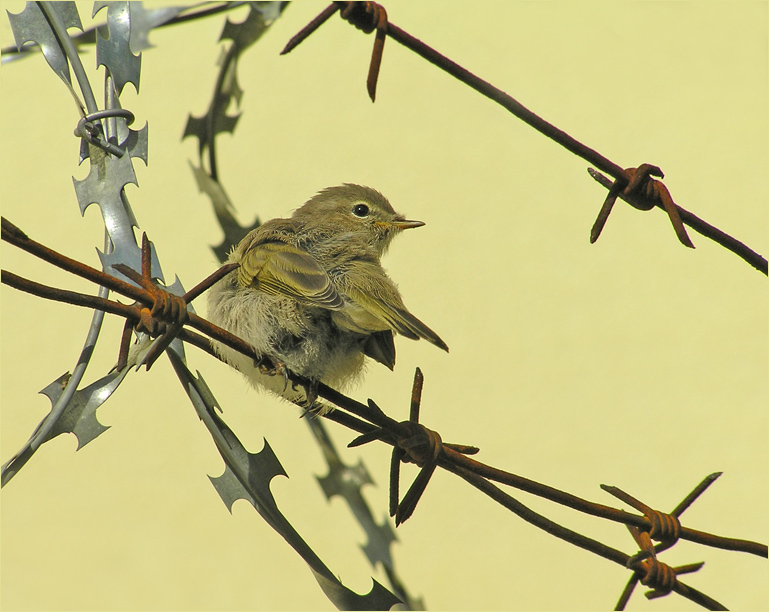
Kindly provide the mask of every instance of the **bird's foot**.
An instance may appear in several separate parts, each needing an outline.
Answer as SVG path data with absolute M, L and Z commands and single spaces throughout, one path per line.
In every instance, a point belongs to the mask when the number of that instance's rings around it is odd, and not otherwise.
M 303 418 L 309 414 L 315 416 L 322 416 L 332 411 L 333 407 L 318 400 L 318 394 L 319 380 L 308 380 L 300 383 L 306 394 L 306 400 L 301 403 L 303 411 L 299 418 Z
M 284 394 L 290 381 L 289 376 L 289 371 L 285 363 L 275 360 L 270 364 L 268 365 L 262 361 L 258 361 L 254 363 L 261 373 L 271 376 L 283 376 L 284 382 L 283 392 Z

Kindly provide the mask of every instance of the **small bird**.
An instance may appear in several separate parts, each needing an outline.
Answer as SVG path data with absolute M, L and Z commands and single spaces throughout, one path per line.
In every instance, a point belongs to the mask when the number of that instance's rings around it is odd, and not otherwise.
M 396 213 L 382 193 L 368 187 L 348 183 L 322 190 L 287 218 L 272 219 L 251 232 L 232 250 L 227 261 L 241 264 L 208 291 L 208 320 L 250 343 L 257 354 L 268 357 L 279 372 L 287 369 L 317 384 L 321 382 L 336 388 L 343 388 L 361 376 L 366 355 L 393 370 L 395 362 L 394 332 L 415 340 L 423 338 L 447 352 L 449 348 L 438 335 L 408 311 L 395 284 L 386 274 L 380 262 L 394 236 L 403 230 L 424 225 L 421 221 L 408 220 Z M 213 340 L 213 348 L 223 360 L 245 375 L 256 388 L 263 387 L 288 400 L 305 407 L 312 406 L 315 398 L 314 390 L 287 384 L 287 379 L 266 371 L 247 357 Z

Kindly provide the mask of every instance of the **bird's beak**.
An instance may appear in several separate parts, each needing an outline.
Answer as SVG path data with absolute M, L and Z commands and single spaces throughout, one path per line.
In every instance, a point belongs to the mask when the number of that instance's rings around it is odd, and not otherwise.
M 385 227 L 392 227 L 400 230 L 420 227 L 425 225 L 425 223 L 421 221 L 415 220 L 397 220 L 390 222 L 375 222 L 379 225 Z

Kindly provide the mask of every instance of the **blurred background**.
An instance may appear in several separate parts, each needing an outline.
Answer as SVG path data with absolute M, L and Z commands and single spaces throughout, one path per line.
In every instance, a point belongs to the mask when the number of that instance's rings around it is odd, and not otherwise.
M 663 211 L 642 213 L 619 201 L 598 243 L 589 245 L 589 230 L 607 192 L 588 176 L 585 163 L 391 39 L 386 44 L 375 105 L 367 97 L 365 82 L 373 41 L 335 16 L 291 54 L 278 55 L 288 39 L 327 5 L 309 1 L 293 4 L 239 62 L 242 114 L 235 132 L 217 138 L 220 177 L 243 223 L 288 215 L 322 187 L 353 181 L 382 190 L 396 210 L 427 224 L 398 238 L 383 262 L 411 310 L 448 342 L 449 355 L 426 343 L 396 337 L 398 361 L 394 372 L 372 363 L 364 382 L 348 394 L 362 401 L 372 397 L 392 417 L 406 420 L 415 366 L 425 373 L 421 420 L 448 441 L 480 446 L 480 460 L 594 501 L 621 508 L 599 485 L 614 484 L 659 510 L 671 510 L 706 474 L 725 473 L 683 516 L 684 526 L 767 543 L 767 525 L 767 278 L 731 253 L 690 230 L 696 251 L 681 247 Z M 392 2 L 385 3 L 390 20 L 620 165 L 659 164 L 675 202 L 766 255 L 767 240 L 767 4 L 754 2 Z M 270 610 L 333 609 L 299 556 L 243 500 L 235 503 L 231 517 L 207 478 L 221 474 L 223 463 L 164 357 L 149 371 L 133 372 L 97 415 L 111 429 L 78 453 L 73 435 L 48 442 L 2 491 L 2 608 L 11 610 Z M 627 570 L 538 531 L 446 472 L 437 472 L 411 520 L 397 529 L 396 568 L 411 594 L 422 596 L 428 609 L 507 610 L 612 609 L 628 577 Z M 199 193 L 189 166 L 197 160 L 197 140 L 180 140 L 189 115 L 205 114 L 216 77 L 224 15 L 151 32 L 152 49 L 143 52 L 140 95 L 128 84 L 120 100 L 149 130 L 149 166 L 134 161 L 138 182 L 125 190 L 139 224 L 154 242 L 168 283 L 177 275 L 188 290 L 218 266 L 210 247 L 223 238 L 206 196 Z M 0 69 L 0 171 L 3 214 L 32 238 L 98 268 L 104 228 L 96 205 L 81 217 L 70 177 L 85 178 L 88 164 L 78 168 L 77 111 L 66 89 L 38 54 Z M 314 478 L 328 469 L 297 409 L 251 389 L 239 375 L 195 348 L 186 350 L 191 371 L 199 368 L 245 447 L 256 453 L 267 438 L 290 477 L 274 479 L 271 487 L 282 511 L 342 582 L 361 594 L 386 577 L 359 550 L 365 537 L 341 498 L 327 502 Z M 75 365 L 92 315 L 87 310 L 42 300 L 2 287 L 2 462 L 18 450 L 51 407 L 38 391 Z M 681 542 L 661 559 L 673 566 L 705 560 L 704 569 L 682 580 L 734 609 L 755 610 L 769 607 L 766 559 Z M 511 490 L 516 498 L 556 521 L 630 554 L 637 549 L 626 529 Z M 328 424 L 346 462 L 364 460 L 377 485 L 363 489 L 378 519 L 386 514 L 389 447 L 373 444 L 349 451 L 350 431 Z M 3 243 L 1 267 L 41 282 L 92 293 L 96 288 Z M 108 315 L 85 384 L 103 376 L 116 361 L 122 321 Z M 637 591 L 628 610 L 689 610 L 697 607 L 677 596 L 649 602 Z M 104 83 L 91 46 L 80 53 L 95 91 Z M 0 45 L 13 40 L 6 16 L 0 19 Z M 85 28 L 91 24 L 91 3 L 77 3 Z M 25 3 L 3 1 L 3 8 L 19 14 Z M 227 15 L 235 22 L 246 18 L 246 7 Z

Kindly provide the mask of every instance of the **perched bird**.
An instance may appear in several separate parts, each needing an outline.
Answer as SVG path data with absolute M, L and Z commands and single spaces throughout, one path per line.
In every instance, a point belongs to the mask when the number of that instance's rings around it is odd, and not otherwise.
M 392 369 L 395 363 L 394 332 L 415 340 L 423 338 L 447 352 L 448 347 L 439 336 L 407 310 L 396 287 L 379 264 L 393 237 L 403 230 L 424 225 L 421 221 L 408 220 L 395 212 L 386 198 L 376 190 L 352 183 L 323 189 L 286 219 L 272 219 L 251 232 L 232 250 L 227 261 L 239 263 L 239 267 L 213 286 L 208 293 L 208 320 L 250 343 L 257 354 L 269 357 L 279 371 L 285 368 L 315 383 L 322 382 L 338 389 L 360 377 L 366 355 Z M 213 341 L 214 349 L 222 359 L 245 375 L 254 386 L 265 388 L 299 405 L 311 405 L 315 399 L 313 390 L 286 384 L 284 378 L 261 368 L 250 359 L 223 345 Z

